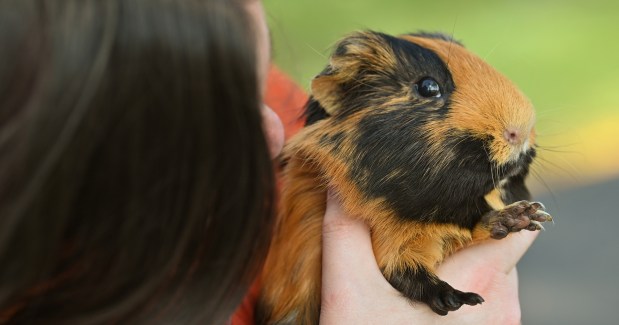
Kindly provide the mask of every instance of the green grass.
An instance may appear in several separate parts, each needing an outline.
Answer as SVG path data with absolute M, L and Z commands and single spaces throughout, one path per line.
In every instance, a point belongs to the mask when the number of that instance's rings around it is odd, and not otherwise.
M 326 63 L 332 45 L 344 35 L 358 29 L 372 29 L 392 34 L 419 31 L 440 31 L 452 35 L 515 82 L 531 99 L 537 108 L 539 118 L 538 129 L 550 132 L 566 132 L 586 122 L 606 117 L 619 111 L 619 1 L 555 1 L 533 0 L 505 1 L 435 1 L 385 0 L 381 1 L 319 0 L 304 1 L 296 0 L 264 0 L 273 37 L 275 62 L 306 88 L 312 78 Z

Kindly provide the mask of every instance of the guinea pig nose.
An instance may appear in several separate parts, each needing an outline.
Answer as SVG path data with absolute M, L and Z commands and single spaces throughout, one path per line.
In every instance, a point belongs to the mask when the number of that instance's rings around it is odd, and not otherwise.
M 504 131 L 504 137 L 507 141 L 509 143 L 513 145 L 518 145 L 521 141 L 521 133 L 518 129 L 514 128 L 509 128 Z

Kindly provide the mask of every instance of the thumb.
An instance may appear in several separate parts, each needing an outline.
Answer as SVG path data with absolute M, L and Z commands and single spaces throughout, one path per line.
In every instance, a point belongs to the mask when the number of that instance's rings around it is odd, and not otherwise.
M 499 240 L 493 240 L 491 239 L 483 243 L 480 243 L 476 249 L 479 250 L 479 256 L 483 255 L 488 260 L 494 260 L 497 266 L 506 274 L 512 271 L 516 265 L 526 252 L 539 234 L 539 231 L 530 231 L 522 230 L 522 231 L 508 235 L 507 237 Z
M 521 231 L 521 232 L 509 234 L 507 237 L 499 240 L 489 239 L 483 242 L 465 248 L 448 257 L 441 265 L 438 270 L 439 276 L 445 277 L 445 279 L 457 284 L 460 282 L 470 282 L 467 278 L 466 274 L 474 278 L 482 274 L 487 274 L 491 269 L 503 274 L 508 274 L 513 271 L 516 265 L 536 238 L 539 232 Z
M 333 193 L 329 193 L 323 225 L 323 242 L 322 267 L 323 295 L 325 290 L 334 290 L 339 291 L 353 289 L 349 286 L 357 286 L 363 283 L 369 284 L 368 279 L 380 279 L 388 285 L 377 265 L 373 251 L 369 227 L 360 219 L 347 215 L 340 203 Z

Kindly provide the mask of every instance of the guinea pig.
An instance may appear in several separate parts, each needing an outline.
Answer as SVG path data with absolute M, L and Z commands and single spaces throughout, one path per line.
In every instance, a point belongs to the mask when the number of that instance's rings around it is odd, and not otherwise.
M 542 228 L 541 222 L 553 220 L 540 202 L 532 202 L 524 181 L 535 154 L 534 107 L 514 84 L 458 42 L 445 35 L 425 33 L 395 36 L 365 30 L 351 35 L 336 44 L 328 65 L 311 83 L 311 96 L 306 107 L 306 126 L 286 144 L 283 154 L 283 180 L 278 222 L 261 280 L 262 285 L 256 311 L 256 323 L 261 324 L 318 324 L 320 310 L 321 278 L 321 232 L 328 190 L 337 193 L 345 211 L 364 220 L 371 229 L 373 249 L 380 269 L 391 285 L 409 299 L 427 304 L 437 314 L 444 315 L 464 305 L 476 305 L 485 301 L 477 293 L 459 291 L 437 277 L 434 269 L 450 254 L 464 247 L 490 238 L 499 239 L 523 229 L 534 231 Z

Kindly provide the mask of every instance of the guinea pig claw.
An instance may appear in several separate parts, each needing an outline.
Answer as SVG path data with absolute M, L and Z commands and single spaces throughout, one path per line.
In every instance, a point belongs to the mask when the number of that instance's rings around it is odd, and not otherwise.
M 534 226 L 534 229 L 532 230 L 539 230 L 544 231 L 545 229 L 542 224 L 538 221 L 534 220 L 531 220 L 531 224 L 530 225 Z M 528 230 L 530 230 L 529 228 Z
M 541 223 L 554 220 L 551 215 L 544 211 L 544 205 L 538 202 L 519 201 L 509 205 L 502 209 L 489 212 L 482 220 L 487 224 L 492 238 L 499 239 L 503 238 L 510 232 L 518 232 L 522 230 L 537 231 L 546 229 Z
M 532 204 L 531 202 L 531 207 L 537 210 L 540 210 L 545 211 L 546 209 L 543 203 L 539 202 L 533 202 Z

